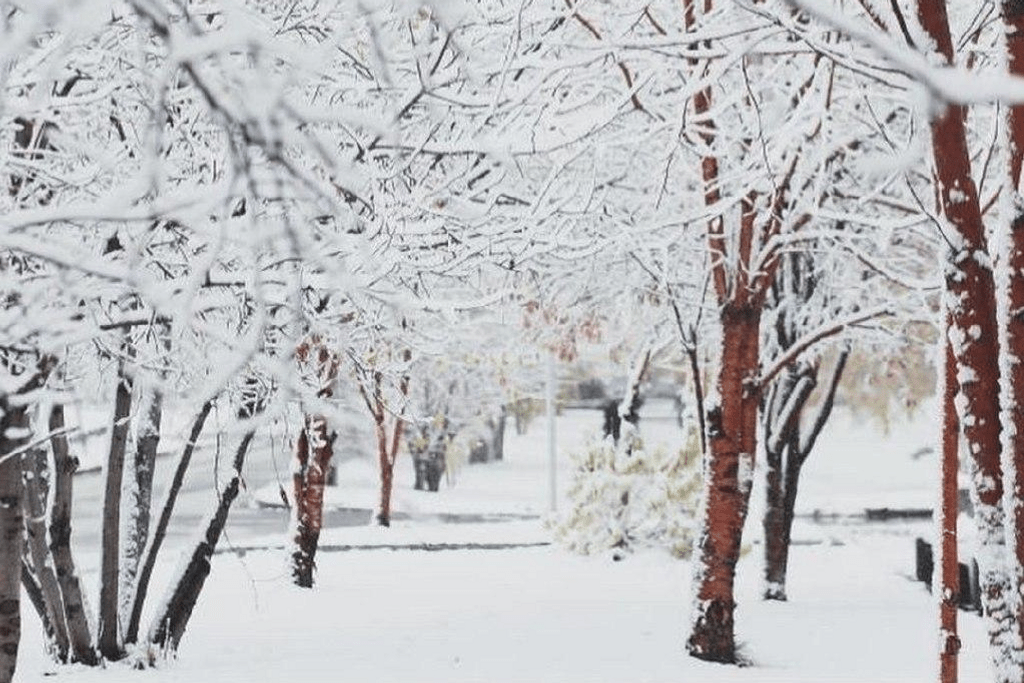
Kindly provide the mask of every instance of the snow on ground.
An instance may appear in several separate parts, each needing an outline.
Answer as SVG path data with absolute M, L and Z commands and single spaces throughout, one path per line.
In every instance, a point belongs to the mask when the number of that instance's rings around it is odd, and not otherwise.
M 607 557 L 576 557 L 554 546 L 490 550 L 391 550 L 380 545 L 537 543 L 550 539 L 541 517 L 484 523 L 441 523 L 440 512 L 542 514 L 547 503 L 543 421 L 537 421 L 526 436 L 509 435 L 506 462 L 463 468 L 455 487 L 433 494 L 410 491 L 411 465 L 399 462 L 398 501 L 412 516 L 388 529 L 368 527 L 327 529 L 321 543 L 339 548 L 319 554 L 318 588 L 305 592 L 289 585 L 283 553 L 278 549 L 220 553 L 178 658 L 141 674 L 116 664 L 103 671 L 50 665 L 42 651 L 38 626 L 28 611 L 18 681 L 185 683 L 301 681 L 446 682 L 730 682 L 919 681 L 934 679 L 937 639 L 935 601 L 921 584 L 913 582 L 913 535 L 930 533 L 930 523 L 820 525 L 800 518 L 790 564 L 789 603 L 760 602 L 759 520 L 752 520 L 748 542 L 752 545 L 739 564 L 737 633 L 752 667 L 715 666 L 686 657 L 682 649 L 688 621 L 690 565 L 658 552 L 642 553 L 614 563 Z M 884 439 L 854 420 L 842 418 L 829 430 L 807 468 L 806 492 L 844 508 L 905 490 L 928 501 L 934 457 L 910 458 L 929 439 L 928 429 L 906 424 L 898 438 Z M 990 680 L 982 625 L 979 617 L 962 613 L 961 681 Z M 588 430 L 600 424 L 598 414 L 568 411 L 559 421 L 560 489 L 568 484 L 568 451 L 581 448 Z M 359 482 L 351 466 L 332 502 L 345 505 L 372 504 L 373 480 Z M 672 442 L 679 430 L 668 418 L 645 421 L 647 440 Z M 281 545 L 280 536 L 245 546 Z

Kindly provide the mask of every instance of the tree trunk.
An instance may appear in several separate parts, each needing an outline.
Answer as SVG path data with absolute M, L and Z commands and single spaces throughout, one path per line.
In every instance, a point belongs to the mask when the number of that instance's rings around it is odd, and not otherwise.
M 795 433 L 787 441 L 781 452 L 773 458 L 769 458 L 768 485 L 768 498 L 763 525 L 765 552 L 765 577 L 764 600 L 787 601 L 786 585 L 789 553 L 797 490 L 802 462 L 799 451 L 798 437 Z
M 385 416 L 382 409 L 375 420 L 375 434 L 378 451 L 378 461 L 380 473 L 380 485 L 376 521 L 379 526 L 389 527 L 391 519 L 391 501 L 393 485 L 394 459 L 388 451 L 388 441 Z M 395 429 L 399 428 L 397 423 Z
M 394 418 L 393 429 L 389 443 L 387 424 L 387 413 L 383 396 L 383 374 L 379 371 L 373 371 L 371 386 L 372 393 L 367 391 L 366 385 L 361 383 L 359 389 L 366 406 L 373 417 L 377 447 L 380 482 L 376 521 L 379 526 L 389 527 L 391 519 L 391 501 L 393 486 L 394 467 L 403 432 L 403 421 L 397 413 Z M 402 396 L 407 398 L 409 391 L 409 376 L 404 374 L 398 386 Z M 402 353 L 402 359 L 407 363 L 411 356 L 411 352 L 405 349 Z
M 21 584 L 41 623 L 47 642 L 48 648 L 52 654 L 56 654 L 54 646 L 56 635 L 50 608 L 43 594 L 43 589 L 29 567 L 27 558 L 23 558 L 21 565 Z
M 118 632 L 119 612 L 119 597 L 120 517 L 123 471 L 131 406 L 132 382 L 127 373 L 125 360 L 122 358 L 118 366 L 118 378 L 109 452 L 107 461 L 103 515 L 101 562 L 100 608 L 98 626 L 98 649 L 106 660 L 118 660 L 125 655 Z
M 189 436 L 170 483 L 163 507 L 135 584 L 131 612 L 124 642 L 131 643 L 137 642 L 142 609 L 148 592 L 149 584 L 176 502 L 198 440 L 213 406 L 213 400 L 204 403 L 193 422 Z
M 163 395 L 159 389 L 147 388 L 145 392 L 135 450 L 131 463 L 130 473 L 133 477 L 129 491 L 126 513 L 127 517 L 126 534 L 121 555 L 121 585 L 125 587 L 135 586 L 139 568 L 148 540 L 151 522 L 152 490 L 161 430 Z M 133 604 L 133 591 L 126 591 L 121 597 L 121 623 L 129 623 Z
M 299 434 L 296 452 L 298 467 L 293 477 L 295 509 L 295 521 L 294 546 L 291 565 L 293 581 L 300 587 L 312 587 L 316 552 L 322 524 L 322 514 L 325 483 L 333 452 L 332 448 L 333 440 L 328 430 L 326 418 L 322 415 L 306 416 L 304 427 Z
M 763 596 L 766 600 L 787 600 L 786 586 L 791 535 L 800 475 L 803 466 L 832 411 L 836 394 L 850 351 L 845 348 L 840 354 L 832 371 L 823 401 L 809 430 L 805 433 L 801 419 L 812 390 L 816 386 L 819 370 L 816 365 L 788 371 L 786 376 L 780 378 L 765 410 L 764 423 L 768 494 L 764 521 L 765 569 L 765 588 Z
M 945 281 L 950 326 L 947 332 L 957 364 L 959 418 L 973 463 L 975 508 L 981 548 L 980 582 L 988 624 L 992 658 L 997 671 L 1008 671 L 1004 664 L 1014 658 L 1012 642 L 1018 637 L 1010 604 L 1014 589 L 1007 571 L 1004 522 L 999 401 L 999 355 L 994 284 L 976 185 L 973 180 L 965 127 L 965 109 L 961 106 L 949 106 L 930 123 L 941 207 L 949 223 L 955 228 Z M 949 65 L 954 59 L 945 0 L 918 0 L 918 17 Z
M 504 439 L 507 417 L 507 409 L 505 405 L 502 405 L 490 422 L 491 428 L 491 459 L 497 461 L 502 461 L 504 457 Z
M 23 405 L 12 405 L 6 396 L 0 404 L 0 457 L 0 620 L 0 683 L 10 683 L 15 672 L 21 633 L 20 610 L 20 600 L 24 522 L 22 501 L 23 487 L 19 449 L 24 445 L 29 424 L 27 414 L 27 408 Z
M 955 409 L 956 381 L 956 362 L 951 346 L 946 342 L 944 346 L 944 380 L 942 386 L 942 446 L 941 469 L 941 498 L 939 524 L 941 538 L 938 547 L 940 554 L 939 612 L 940 624 L 940 683 L 958 683 L 958 654 L 960 646 L 957 629 L 958 610 L 960 590 L 957 539 L 959 450 L 959 421 Z
M 46 507 L 49 492 L 46 452 L 39 448 L 32 448 L 21 457 L 24 486 L 25 535 L 27 568 L 38 586 L 44 609 L 43 620 L 52 639 L 50 644 L 55 661 L 64 663 L 68 661 L 69 641 L 62 598 L 47 544 Z
M 774 383 L 762 410 L 762 418 L 766 464 L 766 507 L 762 525 L 764 533 L 764 599 L 786 601 L 786 579 L 792 520 L 792 506 L 795 502 L 795 485 L 799 475 L 799 417 L 814 385 L 814 368 L 790 366 Z M 785 350 L 789 335 L 781 335 L 780 346 Z
M 426 480 L 427 490 L 431 492 L 438 492 L 442 478 L 446 471 L 446 457 L 444 447 L 444 441 L 433 446 L 432 450 L 428 452 L 426 463 Z
M 1012 463 L 1006 472 L 1014 477 L 1006 486 L 1009 541 L 1015 560 L 1012 565 L 1011 584 L 1017 596 L 1015 608 L 1016 637 L 1011 646 L 1018 671 L 1024 671 L 1024 620 L 1024 596 L 1019 595 L 1024 583 L 1024 313 L 1024 196 L 1021 185 L 1024 162 L 1024 105 L 1017 104 L 1008 107 L 1009 156 L 1008 187 L 1012 204 L 1008 238 L 1002 241 L 1009 253 L 1002 256 L 1006 261 L 1008 309 L 1011 313 L 1006 321 L 1006 367 L 1009 374 L 1004 416 L 1009 428 L 1005 435 L 1006 458 Z M 1005 27 L 1008 71 L 1012 74 L 1024 77 L 1024 7 L 1020 1 L 1002 0 L 1002 10 Z
M 202 538 L 193 550 L 187 564 L 175 580 L 171 594 L 159 611 L 150 632 L 149 641 L 170 652 L 177 650 L 205 582 L 211 570 L 211 559 L 227 521 L 230 508 L 239 492 L 241 481 L 241 472 L 254 432 L 250 431 L 244 435 L 237 449 L 233 463 L 234 474 L 220 493 L 215 511 L 207 522 Z
M 93 645 L 91 629 L 86 611 L 81 587 L 70 544 L 72 531 L 71 520 L 73 493 L 73 475 L 78 465 L 77 458 L 71 457 L 65 432 L 64 407 L 59 404 L 53 406 L 49 418 L 50 440 L 54 458 L 53 499 L 50 514 L 50 551 L 61 592 L 68 632 L 72 662 L 79 662 L 92 666 L 99 662 Z
M 705 460 L 704 512 L 694 572 L 695 601 L 692 630 L 686 646 L 692 656 L 710 661 L 733 663 L 737 661 L 734 633 L 734 603 L 733 591 L 736 564 L 739 558 L 742 531 L 748 508 L 756 445 L 758 394 L 754 385 L 759 365 L 759 333 L 761 310 L 759 305 L 726 302 L 721 308 L 722 343 L 718 384 L 721 406 L 708 411 L 709 452 Z
M 335 435 L 330 434 L 326 417 L 322 414 L 306 414 L 296 445 L 296 467 L 293 475 L 294 521 L 294 547 L 291 557 L 292 580 L 300 587 L 312 587 L 318 541 L 322 525 L 324 490 L 330 473 Z M 319 336 L 313 335 L 296 348 L 296 359 L 305 375 L 314 381 L 318 399 L 329 399 L 333 394 L 339 363 L 338 357 Z
M 766 473 L 766 506 L 763 520 L 764 544 L 764 585 L 763 599 L 786 601 L 785 582 L 786 567 L 788 560 L 788 539 L 785 535 L 784 507 L 783 498 L 785 490 L 783 479 L 783 450 L 773 451 L 769 449 L 765 453 Z
M 409 449 L 414 471 L 414 490 L 421 491 L 427 491 L 427 486 L 429 463 L 429 451 L 425 448 Z

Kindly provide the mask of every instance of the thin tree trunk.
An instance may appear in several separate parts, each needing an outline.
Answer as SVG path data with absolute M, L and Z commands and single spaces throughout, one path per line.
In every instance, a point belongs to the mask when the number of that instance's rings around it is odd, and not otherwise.
M 185 445 L 169 486 L 165 501 L 144 560 L 138 575 L 134 591 L 132 609 L 126 632 L 125 640 L 128 644 L 137 642 L 142 610 L 148 591 L 149 584 L 176 502 L 198 440 L 213 406 L 213 400 L 205 402 L 193 421 L 188 440 Z
M 788 560 L 791 546 L 792 528 L 795 512 L 795 502 L 797 498 L 800 474 L 804 460 L 799 450 L 798 435 L 794 435 L 790 444 L 787 448 L 788 452 L 786 463 L 784 479 L 784 491 L 782 515 L 782 531 L 784 546 L 781 562 L 781 571 L 778 577 L 784 600 L 786 596 L 787 584 Z
M 21 564 L 21 584 L 42 625 L 49 649 L 53 652 L 53 647 L 56 637 L 55 629 L 49 607 L 43 593 L 43 589 L 28 565 L 28 560 L 24 557 Z
M 790 474 L 798 446 L 799 415 L 814 385 L 812 370 L 790 366 L 774 383 L 762 410 L 762 418 L 766 467 L 766 507 L 762 523 L 764 534 L 764 600 L 787 600 L 785 587 L 791 524 L 791 515 L 787 521 L 787 501 L 789 497 Z
M 960 641 L 958 637 L 957 624 L 960 589 L 957 538 L 959 449 L 959 423 L 955 406 L 955 398 L 957 385 L 955 356 L 947 341 L 944 346 L 945 375 L 942 387 L 942 447 L 941 470 L 941 497 L 939 527 L 941 538 L 938 546 L 940 553 L 940 576 L 939 607 L 940 629 L 940 683 L 958 683 L 958 656 Z
M 312 587 L 315 559 L 322 522 L 323 500 L 327 474 L 333 454 L 332 444 L 333 440 L 328 433 L 327 420 L 323 415 L 306 416 L 304 427 L 299 434 L 296 452 L 299 467 L 293 477 L 296 525 L 291 565 L 293 581 L 300 587 Z
M 763 599 L 786 601 L 785 578 L 788 551 L 788 539 L 784 539 L 784 510 L 783 453 L 781 449 L 775 450 L 767 449 L 765 458 L 766 468 L 766 506 L 763 521 L 764 543 L 764 584 Z
M 787 582 L 788 560 L 799 477 L 802 463 L 799 454 L 798 437 L 794 434 L 787 441 L 778 458 L 777 470 L 773 476 L 771 472 L 768 477 L 776 479 L 777 490 L 774 495 L 769 494 L 763 526 L 764 530 L 765 560 L 765 586 L 763 596 L 765 600 L 787 601 Z M 773 488 L 769 481 L 769 491 Z
M 380 469 L 380 490 L 378 508 L 376 519 L 378 526 L 390 527 L 391 518 L 391 502 L 392 496 L 395 464 L 403 430 L 403 422 L 401 418 L 395 417 L 389 444 L 385 414 L 382 401 L 378 404 L 379 412 L 379 418 L 375 420 L 375 430 L 378 446 L 378 457 Z
M 132 382 L 127 373 L 126 362 L 123 357 L 119 363 L 110 445 L 107 462 L 102 524 L 100 607 L 98 626 L 98 649 L 106 660 L 116 660 L 125 656 L 118 630 L 119 614 L 119 590 L 120 522 L 122 483 L 131 405 Z
M 393 486 L 394 460 L 388 450 L 388 437 L 387 433 L 385 416 L 382 405 L 380 411 L 375 418 L 375 434 L 378 451 L 378 461 L 380 473 L 380 485 L 376 521 L 378 526 L 389 527 L 391 519 L 391 501 Z
M 722 343 L 718 384 L 721 406 L 708 411 L 709 453 L 705 459 L 704 516 L 695 567 L 695 599 L 692 628 L 686 647 L 691 655 L 706 660 L 728 663 L 737 662 L 734 632 L 734 585 L 736 564 L 739 558 L 742 530 L 748 509 L 756 445 L 758 393 L 749 381 L 756 376 L 759 365 L 759 334 L 761 306 L 726 302 L 721 309 Z
M 193 550 L 186 566 L 175 580 L 170 596 L 159 611 L 150 632 L 149 641 L 170 652 L 177 650 L 200 594 L 211 569 L 211 560 L 225 526 L 231 506 L 238 495 L 241 483 L 241 472 L 248 449 L 255 434 L 251 431 L 244 435 L 237 449 L 233 462 L 234 474 L 220 493 L 216 509 L 207 522 L 202 537 Z
M 394 418 L 393 429 L 389 443 L 387 427 L 387 413 L 383 397 L 383 377 L 381 371 L 374 371 L 372 377 L 372 395 L 367 390 L 365 385 L 360 383 L 359 389 L 363 399 L 374 421 L 380 479 L 380 484 L 376 520 L 378 526 L 389 527 L 391 519 L 391 503 L 393 484 L 394 467 L 403 431 L 403 421 L 397 414 Z M 407 397 L 409 390 L 409 377 L 406 373 L 400 381 L 399 389 L 403 397 Z M 407 364 L 412 354 L 406 349 L 402 354 L 402 358 Z
M 92 635 L 81 587 L 70 544 L 72 531 L 71 518 L 73 494 L 73 475 L 78 465 L 78 460 L 70 455 L 65 429 L 64 410 L 63 405 L 58 404 L 53 406 L 49 417 L 50 441 L 54 457 L 53 499 L 50 514 L 50 550 L 61 592 L 68 632 L 72 661 L 92 666 L 99 661 L 93 646 Z
M 15 673 L 21 633 L 20 606 L 22 555 L 24 524 L 22 497 L 23 487 L 19 450 L 27 439 L 23 434 L 27 432 L 29 424 L 26 407 L 22 405 L 11 405 L 9 397 L 5 397 L 0 404 L 3 413 L 0 417 L 0 683 L 10 683 Z
M 417 445 L 413 446 L 411 441 L 406 443 L 414 469 L 414 490 L 423 491 L 427 491 L 427 473 L 430 466 L 430 440 L 432 435 L 429 427 L 420 426 L 419 433 L 417 438 L 423 440 L 423 446 Z
M 999 399 L 999 355 L 994 284 L 976 185 L 973 180 L 965 127 L 966 110 L 961 106 L 950 105 L 930 123 L 941 207 L 949 223 L 955 228 L 945 281 L 946 298 L 949 303 L 949 338 L 956 361 L 959 390 L 960 421 L 973 463 L 975 508 L 981 549 L 980 582 L 988 624 L 992 658 L 996 671 L 1008 671 L 1004 664 L 1014 658 L 1012 642 L 1018 635 L 1011 603 L 1013 594 L 1007 563 L 1001 456 L 1001 427 Z M 946 62 L 953 64 L 953 51 L 945 0 L 919 0 L 917 8 L 921 24 L 937 45 Z
M 293 478 L 294 516 L 293 550 L 291 557 L 292 580 L 300 587 L 312 587 L 316 553 L 322 524 L 324 492 L 331 467 L 334 437 L 330 432 L 326 416 L 322 414 L 307 414 L 296 445 L 297 466 Z M 323 401 L 332 397 L 340 361 L 320 336 L 312 336 L 296 348 L 296 357 L 301 369 L 309 371 L 316 383 L 317 397 Z
M 1006 321 L 1006 347 L 1005 354 L 1009 389 L 1004 412 L 1009 428 L 1005 435 L 1006 443 L 1007 477 L 1005 509 L 1008 516 L 1009 543 L 1014 556 L 1011 579 L 1017 597 L 1015 607 L 1016 636 L 1011 645 L 1018 674 L 1024 680 L 1024 597 L 1020 593 L 1024 585 L 1024 442 L 1024 318 L 1021 313 L 1024 309 L 1024 194 L 1021 186 L 1024 163 L 1024 105 L 1017 104 L 1008 107 L 1009 160 L 1008 187 L 1012 204 L 1008 238 L 1003 241 L 1009 253 L 1003 256 L 1006 262 L 1008 309 L 1011 313 Z M 1024 77 L 1024 4 L 1015 0 L 1002 0 L 1002 10 L 1005 27 L 1008 71 L 1012 74 Z
M 129 473 L 133 478 L 127 503 L 127 531 L 121 555 L 121 586 L 134 587 L 137 581 L 139 568 L 148 540 L 150 530 L 153 482 L 162 421 L 163 393 L 159 389 L 146 388 L 136 443 Z M 128 623 L 133 605 L 133 591 L 126 591 L 121 597 L 121 623 Z
M 703 391 L 702 380 L 698 360 L 696 344 L 684 344 L 684 349 L 688 359 L 693 383 L 695 406 L 695 410 L 698 421 L 698 427 L 700 435 L 701 453 L 706 456 L 707 450 L 707 439 L 706 420 Z M 692 337 L 696 337 L 695 331 Z
M 57 662 L 68 662 L 69 640 L 60 590 L 48 548 L 47 540 L 46 509 L 49 490 L 47 480 L 46 451 L 33 447 L 21 457 L 24 482 L 25 537 L 27 566 L 39 589 L 43 603 L 47 628 L 52 635 L 52 653 Z
M 505 405 L 502 405 L 493 419 L 491 445 L 491 456 L 493 460 L 500 461 L 504 460 L 504 439 L 507 417 L 507 409 Z
M 792 378 L 788 387 L 772 397 L 782 406 L 789 404 L 790 414 L 767 414 L 765 434 L 768 469 L 767 477 L 768 495 L 763 528 L 765 533 L 765 587 L 764 598 L 768 600 L 786 600 L 788 562 L 800 473 L 833 409 L 835 397 L 850 351 L 844 348 L 840 353 L 829 379 L 824 399 L 806 437 L 802 428 L 801 417 L 818 376 L 818 368 L 806 369 L 800 379 Z M 773 430 L 782 430 L 776 439 Z M 782 423 L 770 425 L 773 419 Z

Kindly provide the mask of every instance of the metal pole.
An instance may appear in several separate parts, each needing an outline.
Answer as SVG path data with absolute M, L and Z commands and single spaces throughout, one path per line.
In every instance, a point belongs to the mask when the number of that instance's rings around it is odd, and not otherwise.
M 557 459 L 555 410 L 556 382 L 555 359 L 554 353 L 549 353 L 547 361 L 546 406 L 548 449 L 549 507 L 551 512 L 557 512 L 557 476 L 556 469 Z

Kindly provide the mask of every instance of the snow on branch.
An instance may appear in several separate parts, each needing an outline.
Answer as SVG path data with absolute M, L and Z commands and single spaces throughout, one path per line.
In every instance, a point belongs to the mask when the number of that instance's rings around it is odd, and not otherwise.
M 864 323 L 873 319 L 893 315 L 892 309 L 887 306 L 875 308 L 865 312 L 856 313 L 846 318 L 821 326 L 805 335 L 777 358 L 769 368 L 758 380 L 757 386 L 764 387 L 783 369 L 813 345 L 829 337 L 837 335 L 849 327 Z
M 954 66 L 938 65 L 931 62 L 928 56 L 913 49 L 903 40 L 897 40 L 876 28 L 868 27 L 848 17 L 833 5 L 812 0 L 784 0 L 790 5 L 841 31 L 850 37 L 867 45 L 909 77 L 923 86 L 932 97 L 942 102 L 966 105 L 999 101 L 1008 104 L 1024 104 L 1024 78 L 1004 74 L 987 74 Z

